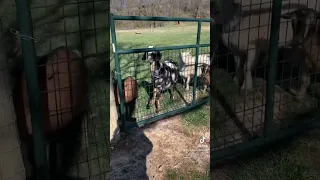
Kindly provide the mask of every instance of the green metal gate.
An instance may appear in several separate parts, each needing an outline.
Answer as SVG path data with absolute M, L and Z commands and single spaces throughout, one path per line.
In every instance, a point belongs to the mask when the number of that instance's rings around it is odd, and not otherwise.
M 218 70 L 211 72 L 212 81 L 211 98 L 211 165 L 213 166 L 227 158 L 234 157 L 235 155 L 242 154 L 262 146 L 293 135 L 297 133 L 304 132 L 312 128 L 319 127 L 320 124 L 319 117 L 318 97 L 317 84 L 311 84 L 311 91 L 303 101 L 299 101 L 293 98 L 293 96 L 276 85 L 276 74 L 279 63 L 277 60 L 278 56 L 279 35 L 280 23 L 288 23 L 280 20 L 282 5 L 282 0 L 272 0 L 271 32 L 270 37 L 268 62 L 265 68 L 269 72 L 268 76 L 263 79 L 255 79 L 256 87 L 261 90 L 245 93 L 239 93 L 238 88 L 233 81 L 228 73 Z M 224 14 L 223 9 L 219 10 L 219 7 L 212 7 L 217 9 L 215 14 L 211 14 L 211 18 L 216 20 L 215 23 L 211 22 L 211 52 L 215 52 L 217 45 L 212 43 L 218 41 L 221 37 L 223 25 L 223 17 L 218 17 Z M 228 1 L 221 1 L 218 3 L 214 0 L 211 0 L 211 4 L 217 4 L 221 6 Z M 216 56 L 214 60 L 219 60 L 219 58 L 227 58 Z M 286 80 L 280 79 L 281 83 Z M 268 81 L 263 80 L 268 78 Z M 289 20 L 289 26 L 291 25 Z
M 119 93 L 124 91 L 121 85 L 122 79 L 129 76 L 133 76 L 137 80 L 138 88 L 138 96 L 135 113 L 133 113 L 136 119 L 134 123 L 127 122 L 128 116 L 130 116 L 124 103 L 124 97 L 123 93 L 120 93 L 120 116 L 122 124 L 122 130 L 124 131 L 129 128 L 136 126 L 141 126 L 154 121 L 170 116 L 187 111 L 204 104 L 208 103 L 209 99 L 207 94 L 198 95 L 200 90 L 197 87 L 198 80 L 196 75 L 197 73 L 198 59 L 201 52 L 209 53 L 208 51 L 210 44 L 200 44 L 201 26 L 203 22 L 210 22 L 210 19 L 186 18 L 154 17 L 136 16 L 116 16 L 111 14 L 110 20 L 110 24 L 112 39 L 112 47 L 114 55 L 115 71 L 116 83 L 119 89 Z M 169 53 L 164 53 L 165 60 L 169 58 L 177 62 L 175 56 L 181 51 L 186 49 L 191 49 L 191 54 L 194 54 L 195 58 L 195 74 L 193 84 L 193 90 L 187 96 L 183 88 L 178 85 L 178 96 L 176 101 L 168 101 L 165 110 L 159 113 L 154 113 L 151 108 L 146 110 L 147 100 L 148 92 L 152 90 L 151 77 L 149 64 L 145 65 L 141 59 L 141 53 L 151 51 L 169 51 Z M 192 45 L 162 47 L 134 49 L 118 49 L 117 38 L 116 34 L 115 21 L 121 21 L 119 20 L 130 21 L 170 21 L 193 22 L 197 22 L 197 29 L 196 44 Z M 130 63 L 134 64 L 131 66 L 127 65 Z M 148 89 L 143 91 L 142 88 Z M 167 99 L 165 95 L 163 99 Z M 143 74 L 144 71 L 148 73 Z M 147 90 L 147 93 L 143 92 Z
M 22 58 L 18 58 L 17 67 L 25 72 L 32 126 L 32 136 L 24 137 L 20 135 L 22 151 L 27 178 L 38 179 L 56 179 L 49 176 L 59 176 L 58 179 L 72 178 L 81 179 L 109 179 L 109 142 L 107 138 L 109 133 L 109 125 L 108 121 L 109 113 L 109 79 L 108 75 L 109 71 L 109 13 L 110 0 L 88 1 L 32 1 L 16 0 L 15 4 L 11 0 L 3 3 L 3 7 L 7 12 L 8 17 L 2 25 L 6 32 L 9 28 L 19 40 L 18 44 Z M 60 79 L 56 79 L 53 75 L 72 74 L 70 70 L 70 63 L 79 62 L 86 67 L 87 72 L 80 70 L 88 76 L 81 81 L 88 89 L 86 94 L 81 94 L 89 99 L 84 110 L 77 117 L 74 115 L 73 92 L 78 91 L 72 84 L 69 77 L 68 86 L 62 87 Z M 42 77 L 39 73 L 44 65 L 38 64 L 40 57 L 49 54 L 60 46 L 64 49 L 76 49 L 78 56 L 68 63 L 68 70 L 60 68 L 61 62 L 46 63 L 54 69 L 52 78 L 55 82 L 53 87 L 43 87 L 44 82 L 39 81 Z M 64 114 L 71 114 L 73 125 L 67 125 L 72 129 L 61 131 L 58 126 L 58 134 L 45 132 L 44 123 L 53 111 L 60 117 Z M 43 107 L 44 94 L 55 94 L 49 103 L 57 104 L 56 108 Z M 71 99 L 68 107 L 61 106 L 61 102 L 66 99 Z M 19 117 L 17 113 L 17 122 L 26 125 L 26 119 Z M 63 97 L 62 92 L 71 92 L 72 95 Z M 15 24 L 19 24 L 15 31 L 9 27 Z M 57 118 L 58 123 L 63 122 L 63 118 Z M 68 59 L 56 55 L 56 59 Z M 33 168 L 29 167 L 32 162 Z M 8 67 L 8 71 L 13 70 Z

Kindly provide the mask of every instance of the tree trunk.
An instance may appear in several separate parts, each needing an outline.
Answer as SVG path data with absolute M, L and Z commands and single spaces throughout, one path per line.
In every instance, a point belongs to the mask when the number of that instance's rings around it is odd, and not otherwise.
M 16 117 L 13 104 L 12 95 L 11 79 L 7 65 L 7 61 L 5 53 L 3 52 L 4 48 L 2 45 L 3 42 L 0 42 L 0 145 L 0 179 L 21 180 L 25 180 L 25 170 L 21 152 L 20 147 L 20 142 L 17 129 L 16 122 Z

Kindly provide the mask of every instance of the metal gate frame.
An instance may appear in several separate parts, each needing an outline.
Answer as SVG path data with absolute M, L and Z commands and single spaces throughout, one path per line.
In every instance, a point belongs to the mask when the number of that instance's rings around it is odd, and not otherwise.
M 117 85 L 119 90 L 119 92 L 123 92 L 121 84 L 121 72 L 119 60 L 119 55 L 122 54 L 138 53 L 147 52 L 151 50 L 148 48 L 128 49 L 124 49 L 118 50 L 117 45 L 116 33 L 115 26 L 115 21 L 123 20 L 130 21 L 175 21 L 194 22 L 198 22 L 196 44 L 192 45 L 174 46 L 161 47 L 153 48 L 154 51 L 174 50 L 181 49 L 192 48 L 196 48 L 196 53 L 195 57 L 196 57 L 194 82 L 193 89 L 193 100 L 191 104 L 181 108 L 162 114 L 157 115 L 153 117 L 144 119 L 133 124 L 126 122 L 126 115 L 124 104 L 124 97 L 123 93 L 119 93 L 120 97 L 120 119 L 122 123 L 121 127 L 121 131 L 125 132 L 129 129 L 133 127 L 142 126 L 161 119 L 194 109 L 195 108 L 208 103 L 210 98 L 208 98 L 199 102 L 195 101 L 196 94 L 197 72 L 199 49 L 201 47 L 209 47 L 211 44 L 200 44 L 201 24 L 203 22 L 210 22 L 210 18 L 193 18 L 171 17 L 173 18 L 167 17 L 159 17 L 137 16 L 117 16 L 110 13 L 110 27 L 112 38 L 112 45 L 114 56 Z
M 36 167 L 34 167 L 35 171 L 35 178 L 40 179 L 46 180 L 51 178 L 49 176 L 48 165 L 46 147 L 47 143 L 47 139 L 45 137 L 44 128 L 44 121 L 42 121 L 44 114 L 43 107 L 40 105 L 41 103 L 40 91 L 38 83 L 37 67 L 36 60 L 37 58 L 35 49 L 35 45 L 34 41 L 30 41 L 25 39 L 21 37 L 21 47 L 22 51 L 24 68 L 27 87 L 27 92 L 28 96 L 34 98 L 29 98 L 29 102 L 33 134 L 32 136 L 34 149 L 35 159 L 35 163 Z M 31 15 L 31 11 L 29 1 L 20 0 L 16 0 L 17 15 L 17 19 L 20 27 L 20 33 L 24 35 L 29 37 L 33 37 L 33 27 Z
M 257 151 L 260 146 L 269 145 L 287 137 L 302 133 L 314 128 L 320 127 L 320 106 L 304 114 L 296 116 L 293 120 L 295 122 L 299 121 L 299 123 L 295 123 L 285 128 L 278 127 L 274 122 L 273 116 L 274 112 L 274 107 L 275 88 L 277 64 L 278 48 L 279 35 L 281 12 L 282 4 L 282 0 L 273 0 L 271 26 L 271 31 L 269 45 L 268 68 L 269 74 L 268 76 L 266 97 L 265 114 L 265 120 L 263 124 L 264 128 L 262 137 L 253 137 L 247 141 L 214 151 L 211 151 L 210 156 L 211 167 L 218 165 L 228 158 L 232 158 L 240 154 L 246 154 L 246 152 Z M 211 42 L 218 42 L 221 36 L 223 28 L 223 21 L 221 17 L 218 17 L 223 13 L 219 10 L 218 13 L 211 14 L 211 18 L 215 19 L 215 26 L 211 28 Z M 214 116 L 214 101 L 210 101 L 211 134 L 214 134 L 214 128 L 212 124 Z M 214 52 L 216 48 L 217 44 L 211 44 L 210 52 Z M 210 97 L 214 97 L 218 95 L 217 92 L 210 90 Z M 213 4 L 215 0 L 211 0 Z

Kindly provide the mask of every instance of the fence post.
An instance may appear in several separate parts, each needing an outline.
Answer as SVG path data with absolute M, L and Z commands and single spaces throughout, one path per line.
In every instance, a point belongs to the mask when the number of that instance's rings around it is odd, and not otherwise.
M 125 120 L 126 116 L 124 104 L 124 99 L 123 95 L 121 74 L 120 65 L 119 59 L 117 51 L 117 42 L 116 37 L 115 24 L 113 16 L 113 14 L 110 14 L 110 24 L 112 40 L 112 47 L 114 55 L 115 66 L 116 70 L 115 72 L 116 74 L 118 90 L 119 90 L 118 94 L 120 98 L 120 119 L 122 123 L 121 126 L 121 130 L 122 132 L 126 132 L 126 127 Z
M 199 50 L 200 41 L 201 29 L 201 20 L 199 20 L 198 23 L 197 36 L 196 43 L 197 47 L 196 45 L 195 63 L 195 72 L 194 77 L 193 94 L 193 99 L 192 104 L 195 104 L 196 102 L 196 98 L 197 82 L 197 76 L 198 66 Z
M 273 131 L 273 127 L 274 123 L 273 124 L 274 104 L 275 84 L 276 78 L 277 64 L 278 50 L 278 46 L 279 34 L 280 24 L 281 14 L 282 0 L 273 0 L 272 13 L 271 26 L 271 30 L 269 46 L 268 61 L 268 78 L 266 92 L 266 103 L 265 112 L 264 133 L 264 137 L 269 137 L 272 135 Z
M 40 94 L 38 83 L 37 70 L 36 61 L 37 59 L 35 51 L 34 41 L 21 38 L 21 46 L 23 55 L 23 59 L 24 68 L 27 87 L 29 103 L 31 116 L 33 137 L 34 150 L 34 154 L 36 166 L 36 174 L 37 180 L 43 180 L 48 179 L 48 171 L 46 151 L 46 145 L 44 133 L 43 131 L 44 127 L 44 118 L 43 109 L 41 105 Z M 33 37 L 33 29 L 31 16 L 30 5 L 28 0 L 16 0 L 17 14 L 18 19 L 20 27 L 20 32 L 27 37 Z

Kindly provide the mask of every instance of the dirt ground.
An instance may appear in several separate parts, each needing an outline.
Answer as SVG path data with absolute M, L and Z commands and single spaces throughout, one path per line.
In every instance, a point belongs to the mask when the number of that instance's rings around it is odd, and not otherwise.
M 111 170 L 110 179 L 120 180 L 133 179 L 143 179 L 158 180 L 165 179 L 166 171 L 168 169 L 172 170 L 176 169 L 188 171 L 191 170 L 205 171 L 209 167 L 210 153 L 210 142 L 205 140 L 201 145 L 200 141 L 201 135 L 208 139 L 210 138 L 210 131 L 209 127 L 186 128 L 180 115 L 178 115 L 151 124 L 141 129 L 136 128 L 131 130 L 126 137 L 115 145 L 111 147 L 111 155 L 110 162 Z

